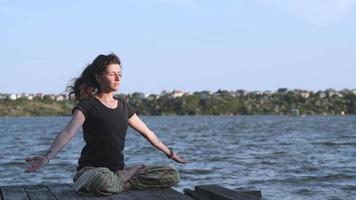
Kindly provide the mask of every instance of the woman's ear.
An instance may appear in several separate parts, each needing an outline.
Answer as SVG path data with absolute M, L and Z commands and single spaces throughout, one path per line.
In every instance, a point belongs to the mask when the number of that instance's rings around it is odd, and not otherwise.
M 100 82 L 101 80 L 101 76 L 97 74 L 95 74 L 95 78 L 97 82 Z

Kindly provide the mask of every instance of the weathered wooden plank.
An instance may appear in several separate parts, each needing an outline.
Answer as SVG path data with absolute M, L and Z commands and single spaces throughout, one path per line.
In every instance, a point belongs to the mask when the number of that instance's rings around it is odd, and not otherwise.
M 158 188 L 156 189 L 135 190 L 129 191 L 139 199 L 161 199 L 178 200 L 176 199 L 190 200 L 191 198 L 170 188 Z
M 166 198 L 164 199 L 173 200 L 193 200 L 192 198 L 183 194 L 182 194 L 178 196 L 176 195 L 169 195 L 163 196 Z
M 184 195 L 184 194 L 179 192 L 175 190 L 170 188 L 171 189 L 168 189 L 169 192 L 163 194 L 163 195 L 166 199 L 173 200 L 194 200 L 188 196 Z
M 82 200 L 82 198 L 80 196 L 70 185 L 66 184 L 59 184 L 57 185 L 48 185 L 48 188 L 53 195 L 54 195 L 57 200 Z
M 131 191 L 129 192 L 135 196 L 137 200 L 155 200 L 153 199 L 159 200 L 163 198 L 160 197 L 155 195 L 159 192 L 155 191 L 158 189 L 151 189 L 149 190 L 129 190 Z M 150 191 L 152 192 L 149 192 Z
M 195 200 L 216 200 L 210 197 L 206 194 L 197 193 L 196 191 L 190 189 L 184 188 L 186 189 L 183 189 L 184 194 L 185 194 Z
M 148 195 L 140 197 L 136 198 L 139 200 L 163 200 L 164 198 L 160 196 L 156 195 Z
M 262 199 L 262 195 L 261 191 L 235 191 L 242 194 L 247 194 L 245 195 L 256 197 L 258 199 Z
M 262 198 L 262 194 L 261 191 L 237 191 L 226 188 L 219 185 L 206 185 L 199 188 L 203 188 L 207 189 L 209 188 L 218 190 L 225 193 L 226 194 L 233 196 L 235 194 L 244 194 L 250 196 L 258 198 L 256 199 L 260 199 Z
M 133 194 L 129 191 L 125 191 L 118 194 L 115 194 L 111 196 L 110 195 L 110 199 L 115 200 L 138 200 L 138 198 Z
M 106 196 L 93 196 L 81 195 L 81 197 L 85 200 L 110 200 L 110 198 Z
M 3 186 L 1 187 L 1 191 L 3 199 L 4 200 L 29 200 L 27 195 L 23 187 L 21 186 Z
M 195 191 L 198 193 L 204 194 L 217 200 L 260 200 L 262 197 L 260 191 L 258 196 L 258 191 L 255 191 L 255 193 L 238 192 L 218 185 L 198 185 L 200 186 L 195 186 Z
M 81 198 L 85 200 L 110 200 L 110 198 L 106 196 L 90 196 L 78 193 Z M 74 188 L 74 185 L 72 184 L 67 185 L 71 187 L 72 187 L 75 192 Z
M 161 194 L 168 193 L 172 192 L 172 189 L 170 188 L 153 188 L 151 189 L 134 190 L 130 190 L 130 192 L 136 196 L 145 196 Z
M 30 185 L 28 186 L 24 186 L 24 188 L 30 200 L 55 200 L 55 198 L 52 193 L 51 193 L 46 185 Z

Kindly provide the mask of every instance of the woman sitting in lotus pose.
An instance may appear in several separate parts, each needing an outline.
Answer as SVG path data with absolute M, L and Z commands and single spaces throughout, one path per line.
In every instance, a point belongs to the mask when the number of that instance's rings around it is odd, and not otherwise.
M 75 135 L 81 126 L 82 127 L 85 144 L 78 162 L 77 171 L 73 179 L 75 189 L 82 193 L 98 195 L 108 195 L 132 188 L 137 189 L 160 187 L 168 187 L 176 185 L 179 181 L 179 175 L 178 170 L 166 165 L 160 165 L 150 166 L 138 165 L 131 167 L 125 167 L 123 151 L 125 144 L 125 138 L 128 125 L 137 131 L 144 137 L 154 146 L 172 159 L 179 163 L 187 163 L 187 161 L 174 152 L 160 141 L 156 134 L 149 129 L 144 123 L 135 113 L 135 109 L 123 99 L 114 97 L 113 92 L 117 91 L 120 85 L 122 77 L 120 59 L 114 54 L 97 56 L 92 63 L 85 68 L 80 77 L 76 79 L 73 85 L 69 87 L 70 91 L 69 96 L 75 96 L 76 104 L 72 110 L 73 115 L 71 119 L 64 129 L 57 135 L 52 144 L 46 153 L 25 159 L 32 164 L 26 168 L 25 172 L 34 172 L 38 170 L 48 163 Z

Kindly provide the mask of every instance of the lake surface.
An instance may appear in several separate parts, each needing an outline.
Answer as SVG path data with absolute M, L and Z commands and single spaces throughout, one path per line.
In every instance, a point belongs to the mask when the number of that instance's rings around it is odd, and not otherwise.
M 201 184 L 219 184 L 232 189 L 250 189 L 261 190 L 265 199 L 356 199 L 356 116 L 314 116 L 298 117 L 276 116 L 166 116 L 148 117 L 141 117 L 151 129 L 160 137 L 163 142 L 185 157 L 190 163 L 183 165 L 167 159 L 165 155 L 156 150 L 143 138 L 130 129 L 127 135 L 125 154 L 126 165 L 141 163 L 148 164 L 169 164 L 178 168 L 181 173 L 181 181 L 175 189 L 179 191 Z M 26 166 L 24 159 L 29 156 L 48 149 L 54 137 L 65 125 L 69 121 L 70 117 L 30 117 L 8 118 L 1 117 L 0 122 L 0 185 L 15 185 L 45 183 L 71 183 L 83 143 L 81 130 L 76 136 L 51 162 L 37 173 L 23 173 Z

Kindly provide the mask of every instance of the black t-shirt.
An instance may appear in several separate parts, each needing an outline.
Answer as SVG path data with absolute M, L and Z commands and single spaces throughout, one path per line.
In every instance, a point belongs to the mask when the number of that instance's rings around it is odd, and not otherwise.
M 73 110 L 78 109 L 85 115 L 85 121 L 82 126 L 83 130 L 83 136 L 86 143 L 82 151 L 78 162 L 79 166 L 77 167 L 77 171 L 86 166 L 101 167 L 106 167 L 115 172 L 124 168 L 124 157 L 123 152 L 125 144 L 125 140 L 128 124 L 128 119 L 134 115 L 135 109 L 122 98 L 116 98 L 118 101 L 118 107 L 113 109 L 107 107 L 96 98 L 91 96 L 90 98 L 85 98 L 79 101 Z

